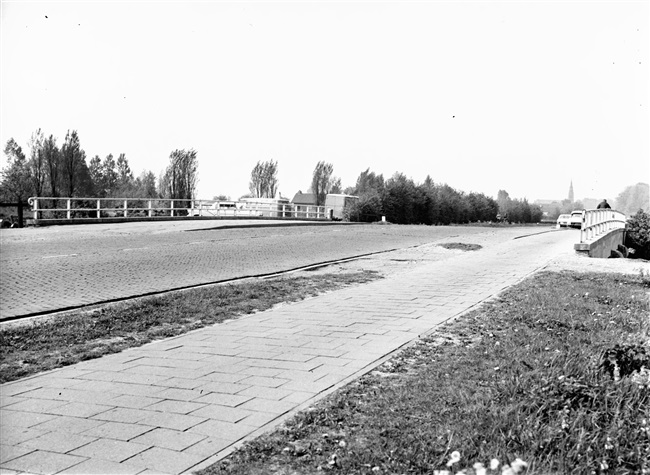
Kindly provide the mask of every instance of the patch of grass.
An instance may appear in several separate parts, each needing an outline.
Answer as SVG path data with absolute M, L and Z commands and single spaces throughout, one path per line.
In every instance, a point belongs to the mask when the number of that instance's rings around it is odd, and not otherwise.
M 429 474 L 446 469 L 454 451 L 461 456 L 451 472 L 482 473 L 476 463 L 488 465 L 493 458 L 501 462 L 497 474 L 506 463 L 513 469 L 518 458 L 528 463 L 519 473 L 559 474 L 650 473 L 650 381 L 648 374 L 650 347 L 649 294 L 640 277 L 602 274 L 541 273 L 504 293 L 500 298 L 444 326 L 363 377 L 298 415 L 271 434 L 261 436 L 200 474 L 308 474 L 320 471 L 350 474 Z
M 458 242 L 456 243 L 447 243 L 438 245 L 446 249 L 452 250 L 456 250 L 471 251 L 478 250 L 482 248 L 482 246 L 477 244 L 473 244 L 463 243 Z
M 287 277 L 213 286 L 178 292 L 107 306 L 92 312 L 76 312 L 33 323 L 5 326 L 0 331 L 0 382 L 12 381 L 33 374 L 142 345 L 153 340 L 171 337 L 242 315 L 265 310 L 279 303 L 296 301 L 353 284 L 362 283 L 381 278 L 378 273 L 370 271 L 352 273 L 315 275 L 307 277 Z

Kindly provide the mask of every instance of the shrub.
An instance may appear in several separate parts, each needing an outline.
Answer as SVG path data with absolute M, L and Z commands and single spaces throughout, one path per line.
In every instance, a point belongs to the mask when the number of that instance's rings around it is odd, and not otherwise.
M 635 249 L 634 257 L 645 259 L 650 259 L 650 214 L 646 213 L 641 208 L 637 213 L 630 218 L 627 225 L 626 242 L 626 247 Z

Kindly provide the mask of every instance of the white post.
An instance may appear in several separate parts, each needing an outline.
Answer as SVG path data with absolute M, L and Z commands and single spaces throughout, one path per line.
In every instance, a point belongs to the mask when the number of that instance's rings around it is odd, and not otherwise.
M 33 213 L 34 221 L 37 221 L 38 219 L 38 214 L 39 210 L 38 205 L 38 199 L 35 199 L 34 202 L 34 206 Z
M 127 218 L 128 209 L 127 202 L 128 204 L 128 200 L 124 200 L 124 218 Z
M 170 208 L 171 213 L 171 217 L 174 217 L 174 201 L 172 198 Z
M 148 202 L 148 216 L 151 217 L 152 217 L 152 202 L 150 199 Z
M 99 198 L 97 201 L 97 217 L 98 219 L 101 218 L 101 201 Z
M 71 200 L 69 199 L 67 199 L 67 219 L 70 220 L 71 218 Z

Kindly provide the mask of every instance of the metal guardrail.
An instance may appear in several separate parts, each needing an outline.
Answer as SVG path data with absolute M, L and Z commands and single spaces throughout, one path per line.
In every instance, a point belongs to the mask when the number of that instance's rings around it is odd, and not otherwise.
M 592 209 L 588 210 L 584 210 L 580 234 L 580 242 L 584 243 L 592 241 L 614 229 L 624 229 L 626 225 L 626 216 L 624 213 L 610 209 Z
M 172 218 L 195 217 L 266 217 L 304 219 L 329 219 L 328 214 L 323 206 L 296 205 L 289 203 L 221 202 L 212 200 L 115 198 L 30 197 L 27 201 L 30 205 L 34 223 L 72 220 L 93 221 L 105 218 L 119 219 L 168 217 Z

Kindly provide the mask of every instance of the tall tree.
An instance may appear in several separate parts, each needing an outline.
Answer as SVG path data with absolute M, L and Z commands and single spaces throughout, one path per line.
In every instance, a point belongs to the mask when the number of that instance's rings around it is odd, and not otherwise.
M 66 196 L 73 197 L 77 191 L 82 175 L 82 169 L 85 165 L 85 153 L 81 148 L 77 131 L 73 130 L 72 132 L 68 131 L 63 145 L 61 149 L 61 166 L 63 174 L 65 191 Z
M 97 197 L 104 197 L 103 188 L 102 165 L 101 158 L 96 154 L 90 161 L 88 168 L 91 182 L 92 182 L 93 192 Z
M 0 189 L 3 196 L 18 203 L 22 202 L 27 198 L 32 189 L 30 181 L 28 163 L 25 155 L 20 147 L 13 138 L 10 138 L 5 145 L 4 152 L 7 158 L 7 164 L 1 173 Z
M 62 171 L 61 154 L 56 142 L 56 138 L 51 134 L 45 141 L 43 147 L 43 156 L 46 167 L 47 175 L 49 179 L 50 193 L 52 197 L 57 197 L 59 196 Z
M 32 134 L 29 142 L 30 156 L 28 164 L 30 177 L 32 181 L 32 188 L 35 195 L 39 197 L 43 197 L 47 174 L 44 153 L 44 144 L 45 140 L 44 135 L 40 128 Z
M 101 165 L 101 188 L 103 191 L 103 196 L 112 196 L 116 192 L 118 183 L 118 174 L 115 160 L 112 154 L 106 156 Z
M 499 212 L 502 218 L 506 215 L 510 207 L 510 198 L 508 193 L 504 190 L 499 190 L 497 196 L 497 203 L 499 208 Z
M 278 184 L 278 180 L 277 176 L 278 170 L 278 166 L 277 161 L 270 160 L 265 162 L 259 161 L 253 169 L 251 173 L 251 179 L 249 183 L 249 190 L 254 197 L 263 198 L 272 198 L 276 196 Z
M 324 206 L 326 196 L 330 191 L 333 180 L 332 181 L 333 166 L 331 163 L 327 163 L 323 161 L 319 161 L 314 170 L 312 178 L 311 191 L 316 197 L 316 206 Z
M 4 152 L 7 157 L 7 166 L 0 172 L 0 196 L 5 197 L 17 204 L 18 226 L 22 228 L 23 216 L 23 209 L 22 204 L 28 198 L 32 188 L 30 180 L 28 163 L 21 147 L 17 144 L 13 138 L 10 138 L 4 148 Z
M 617 210 L 629 215 L 633 215 L 641 209 L 646 212 L 650 212 L 650 186 L 646 183 L 640 183 L 626 187 L 616 198 L 613 206 Z
M 124 153 L 121 153 L 118 157 L 116 164 L 117 178 L 117 186 L 122 190 L 127 189 L 133 180 L 134 178 L 131 169 Z
M 335 176 L 332 180 L 331 188 L 330 188 L 329 192 L 335 194 L 341 194 L 342 192 L 342 183 L 341 178 Z
M 175 199 L 193 199 L 195 192 L 196 184 L 198 180 L 198 165 L 197 152 L 191 148 L 189 151 L 183 150 L 175 150 L 170 155 L 170 162 L 161 179 L 161 193 L 164 193 L 165 197 Z
M 140 195 L 145 198 L 156 198 L 158 195 L 156 187 L 156 178 L 155 174 L 151 171 L 143 171 L 138 178 L 139 182 L 140 191 Z

